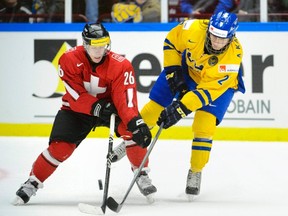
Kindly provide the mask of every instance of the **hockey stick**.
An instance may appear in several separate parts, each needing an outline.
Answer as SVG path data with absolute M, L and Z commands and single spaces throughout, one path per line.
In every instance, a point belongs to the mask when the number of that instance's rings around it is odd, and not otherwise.
M 144 166 L 144 165 L 148 158 L 153 148 L 161 133 L 163 126 L 164 123 L 162 122 L 156 134 L 154 139 L 150 145 L 150 146 L 141 163 L 137 171 L 134 175 L 134 177 L 130 184 L 128 189 L 124 197 L 120 203 L 120 204 L 115 201 L 115 199 L 110 196 L 107 200 L 107 207 L 113 211 L 118 213 L 121 209 L 125 201 L 134 185 L 138 176 L 139 176 Z
M 109 158 L 107 158 L 106 167 L 105 182 L 104 186 L 103 199 L 101 207 L 101 210 L 99 207 L 99 209 L 95 206 L 83 203 L 79 203 L 78 207 L 81 212 L 91 214 L 105 214 L 106 210 L 108 193 L 109 183 L 110 178 L 111 162 L 109 162 Z M 109 138 L 108 151 L 108 155 L 112 152 L 113 148 L 114 135 L 115 123 L 115 114 L 112 114 L 110 118 L 110 127 Z
M 105 182 L 104 186 L 103 199 L 102 203 L 101 208 L 105 215 L 107 202 L 108 192 L 110 176 L 111 164 L 109 160 L 109 158 L 107 158 L 106 167 Z M 110 130 L 109 137 L 108 154 L 110 154 L 113 150 L 114 132 L 115 126 L 115 114 L 112 114 L 110 118 Z

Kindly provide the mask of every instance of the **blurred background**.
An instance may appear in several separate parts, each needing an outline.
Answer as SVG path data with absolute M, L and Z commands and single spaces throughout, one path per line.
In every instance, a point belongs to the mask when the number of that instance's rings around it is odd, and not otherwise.
M 190 18 L 209 18 L 211 14 L 219 10 L 223 9 L 228 11 L 237 13 L 240 21 L 263 22 L 284 22 L 288 20 L 288 0 L 196 0 L 108 0 L 20 0 L 1 0 L 0 5 L 0 22 L 27 22 L 31 23 L 48 22 L 94 22 L 96 21 L 107 22 L 170 22 L 181 21 Z M 142 19 L 136 19 L 132 20 L 127 18 L 125 14 L 128 10 L 130 17 L 136 17 L 139 12 L 136 8 L 140 8 L 142 15 Z M 122 13 L 123 19 L 117 19 L 118 13 Z M 116 20 L 114 16 L 116 14 Z
M 284 108 L 288 101 L 287 95 L 288 89 L 286 82 L 288 79 L 286 54 L 288 49 L 287 39 L 288 35 L 288 0 L 161 0 L 138 0 L 132 1 L 98 0 L 0 0 L 0 102 L 0 136 L 49 136 L 54 117 L 61 105 L 61 98 L 66 89 L 57 74 L 59 57 L 67 50 L 74 46 L 82 44 L 81 33 L 85 23 L 98 21 L 103 23 L 110 33 L 112 44 L 112 51 L 120 54 L 130 60 L 135 70 L 140 109 L 148 100 L 150 90 L 162 69 L 162 59 L 163 42 L 169 30 L 183 20 L 196 18 L 209 19 L 212 14 L 220 10 L 224 10 L 236 13 L 240 21 L 237 37 L 241 42 L 244 49 L 244 55 L 242 64 L 246 89 L 246 94 L 236 94 L 221 124 L 217 129 L 215 139 L 222 140 L 279 141 L 288 141 L 288 114 Z M 193 114 L 179 122 L 176 126 L 164 131 L 160 138 L 175 139 L 192 139 L 191 128 L 191 121 Z M 107 133 L 102 133 L 101 128 L 88 135 L 94 137 L 105 137 Z

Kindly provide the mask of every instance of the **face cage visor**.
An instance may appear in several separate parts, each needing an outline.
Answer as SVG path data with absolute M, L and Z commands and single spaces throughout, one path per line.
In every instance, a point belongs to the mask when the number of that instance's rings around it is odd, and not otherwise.
M 222 48 L 218 50 L 217 50 L 213 48 L 210 35 L 211 33 L 207 31 L 206 35 L 205 46 L 205 47 L 209 54 L 218 55 L 224 53 L 228 48 L 234 37 L 233 35 L 233 37 L 229 39 L 228 43 Z M 217 37 L 216 35 L 213 36 Z

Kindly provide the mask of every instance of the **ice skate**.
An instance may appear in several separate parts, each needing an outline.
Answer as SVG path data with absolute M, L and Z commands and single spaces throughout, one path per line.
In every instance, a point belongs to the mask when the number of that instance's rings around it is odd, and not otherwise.
M 186 189 L 185 191 L 188 197 L 189 201 L 191 201 L 196 197 L 194 196 L 199 195 L 200 191 L 201 181 L 201 172 L 193 172 L 189 169 L 188 175 L 187 178 Z
M 36 195 L 36 193 L 39 188 L 43 188 L 43 183 L 42 183 L 34 176 L 30 176 L 28 180 L 23 184 L 21 186 L 16 193 L 16 197 L 15 198 L 12 202 L 13 205 L 22 205 L 28 202 L 30 199 L 32 195 Z
M 153 203 L 154 201 L 154 195 L 157 191 L 157 188 L 152 184 L 152 180 L 149 178 L 148 173 L 150 170 L 150 169 L 146 167 L 147 168 L 143 168 L 139 176 L 136 180 L 136 183 L 140 191 L 146 198 L 149 203 Z M 138 171 L 136 170 L 138 169 L 134 170 L 134 173 Z

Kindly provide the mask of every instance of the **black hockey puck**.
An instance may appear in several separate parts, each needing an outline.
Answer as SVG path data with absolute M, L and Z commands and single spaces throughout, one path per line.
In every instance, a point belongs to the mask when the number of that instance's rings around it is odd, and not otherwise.
M 99 190 L 103 190 L 103 184 L 101 179 L 98 179 L 98 182 Z

